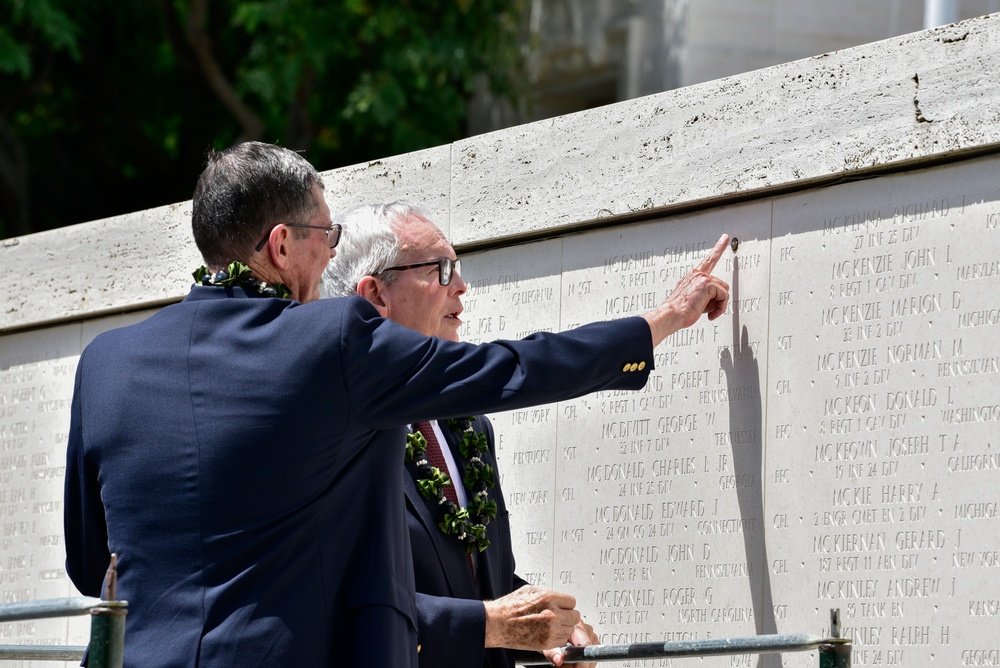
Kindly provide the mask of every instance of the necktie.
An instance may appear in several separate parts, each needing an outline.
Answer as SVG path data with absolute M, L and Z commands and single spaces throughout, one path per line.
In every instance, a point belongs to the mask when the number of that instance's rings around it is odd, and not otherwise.
M 435 467 L 452 478 L 452 484 L 444 487 L 444 491 L 446 498 L 457 506 L 459 505 L 455 485 L 460 483 L 460 481 L 455 480 L 451 474 L 448 467 L 439 442 L 436 437 L 434 430 L 428 421 L 415 423 L 414 428 L 423 435 L 427 443 L 426 457 L 431 466 Z

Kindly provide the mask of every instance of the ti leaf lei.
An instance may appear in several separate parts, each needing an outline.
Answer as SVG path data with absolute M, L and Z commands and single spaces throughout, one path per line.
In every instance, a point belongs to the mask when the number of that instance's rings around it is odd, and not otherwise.
M 229 264 L 226 269 L 215 272 L 210 271 L 207 267 L 201 266 L 192 273 L 197 284 L 208 286 L 238 286 L 266 297 L 275 297 L 285 299 L 291 299 L 291 290 L 284 284 L 279 282 L 269 285 L 253 276 L 251 268 L 242 262 L 236 261 Z
M 444 534 L 451 535 L 464 544 L 467 553 L 481 552 L 487 548 L 490 542 L 486 535 L 486 527 L 497 516 L 497 501 L 489 499 L 489 490 L 495 486 L 495 475 L 491 466 L 482 461 L 482 457 L 488 446 L 486 434 L 474 431 L 472 424 L 474 417 L 446 419 L 450 429 L 461 438 L 459 449 L 463 457 L 468 460 L 464 473 L 463 479 L 469 498 L 467 507 L 461 508 L 446 498 L 444 488 L 453 483 L 446 473 L 428 463 L 426 456 L 427 443 L 423 435 L 418 432 L 407 433 L 406 442 L 406 460 L 413 463 L 417 470 L 417 488 L 426 499 L 436 499 L 438 505 L 443 507 L 443 516 L 438 525 Z

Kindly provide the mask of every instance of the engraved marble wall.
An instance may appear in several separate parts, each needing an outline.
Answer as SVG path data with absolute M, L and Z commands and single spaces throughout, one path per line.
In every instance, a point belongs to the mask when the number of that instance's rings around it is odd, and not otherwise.
M 65 573 L 65 548 L 63 540 L 63 492 L 65 469 L 65 452 L 76 366 L 83 347 L 101 331 L 138 321 L 152 312 L 97 320 L 5 336 L 0 351 L 0 602 L 9 603 L 79 595 Z M 0 624 L 0 644 L 85 645 L 89 636 L 89 618 L 80 616 Z M 4 666 L 53 666 L 52 662 L 4 662 Z
M 607 392 L 535 410 L 494 415 L 502 479 L 510 511 L 520 572 L 533 582 L 572 592 L 605 642 L 692 639 L 774 632 L 828 634 L 830 608 L 841 608 L 845 632 L 855 640 L 855 665 L 992 665 L 1000 604 L 1000 555 L 996 548 L 999 473 L 1000 363 L 996 347 L 1000 308 L 1000 185 L 991 172 L 996 160 L 979 160 L 700 213 L 464 256 L 467 297 L 463 337 L 476 341 L 640 313 L 659 302 L 723 231 L 741 238 L 738 253 L 727 253 L 717 271 L 732 283 L 732 306 L 722 318 L 677 333 L 656 350 L 656 370 L 643 392 Z M 815 654 L 785 655 L 779 665 L 815 666 Z M 705 660 L 706 665 L 758 665 L 746 657 Z
M 64 569 L 62 499 L 65 465 L 65 447 L 76 362 L 80 349 L 80 324 L 66 327 L 5 337 L 0 357 L 0 601 L 16 602 L 75 595 Z M 88 627 L 77 620 L 53 619 L 0 624 L 0 644 L 65 644 L 68 632 L 81 641 Z
M 768 495 L 769 544 L 784 560 L 787 587 L 802 592 L 788 600 L 796 616 L 835 604 L 845 613 L 845 629 L 858 643 L 856 665 L 991 665 L 996 662 L 1000 563 L 996 546 L 997 486 L 1000 481 L 1000 361 L 996 345 L 1000 312 L 997 290 L 1000 286 L 1000 188 L 989 162 L 974 162 L 963 166 L 895 176 L 775 201 L 772 259 L 771 326 L 766 480 L 775 487 Z

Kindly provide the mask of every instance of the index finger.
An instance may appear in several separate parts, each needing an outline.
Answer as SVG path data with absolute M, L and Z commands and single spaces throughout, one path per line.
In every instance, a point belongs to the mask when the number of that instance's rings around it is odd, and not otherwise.
M 707 274 L 711 274 L 723 254 L 729 243 L 729 238 L 728 234 L 723 234 L 717 242 L 715 246 L 696 268 L 697 270 Z

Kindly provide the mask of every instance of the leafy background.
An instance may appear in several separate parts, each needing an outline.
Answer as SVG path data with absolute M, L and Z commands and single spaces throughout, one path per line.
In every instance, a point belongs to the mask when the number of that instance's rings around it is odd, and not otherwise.
M 0 0 L 0 229 L 0 239 L 189 199 L 207 150 L 254 138 L 300 150 L 321 171 L 450 142 L 465 136 L 468 104 L 476 83 L 486 81 L 496 97 L 516 102 L 521 92 L 523 0 Z

